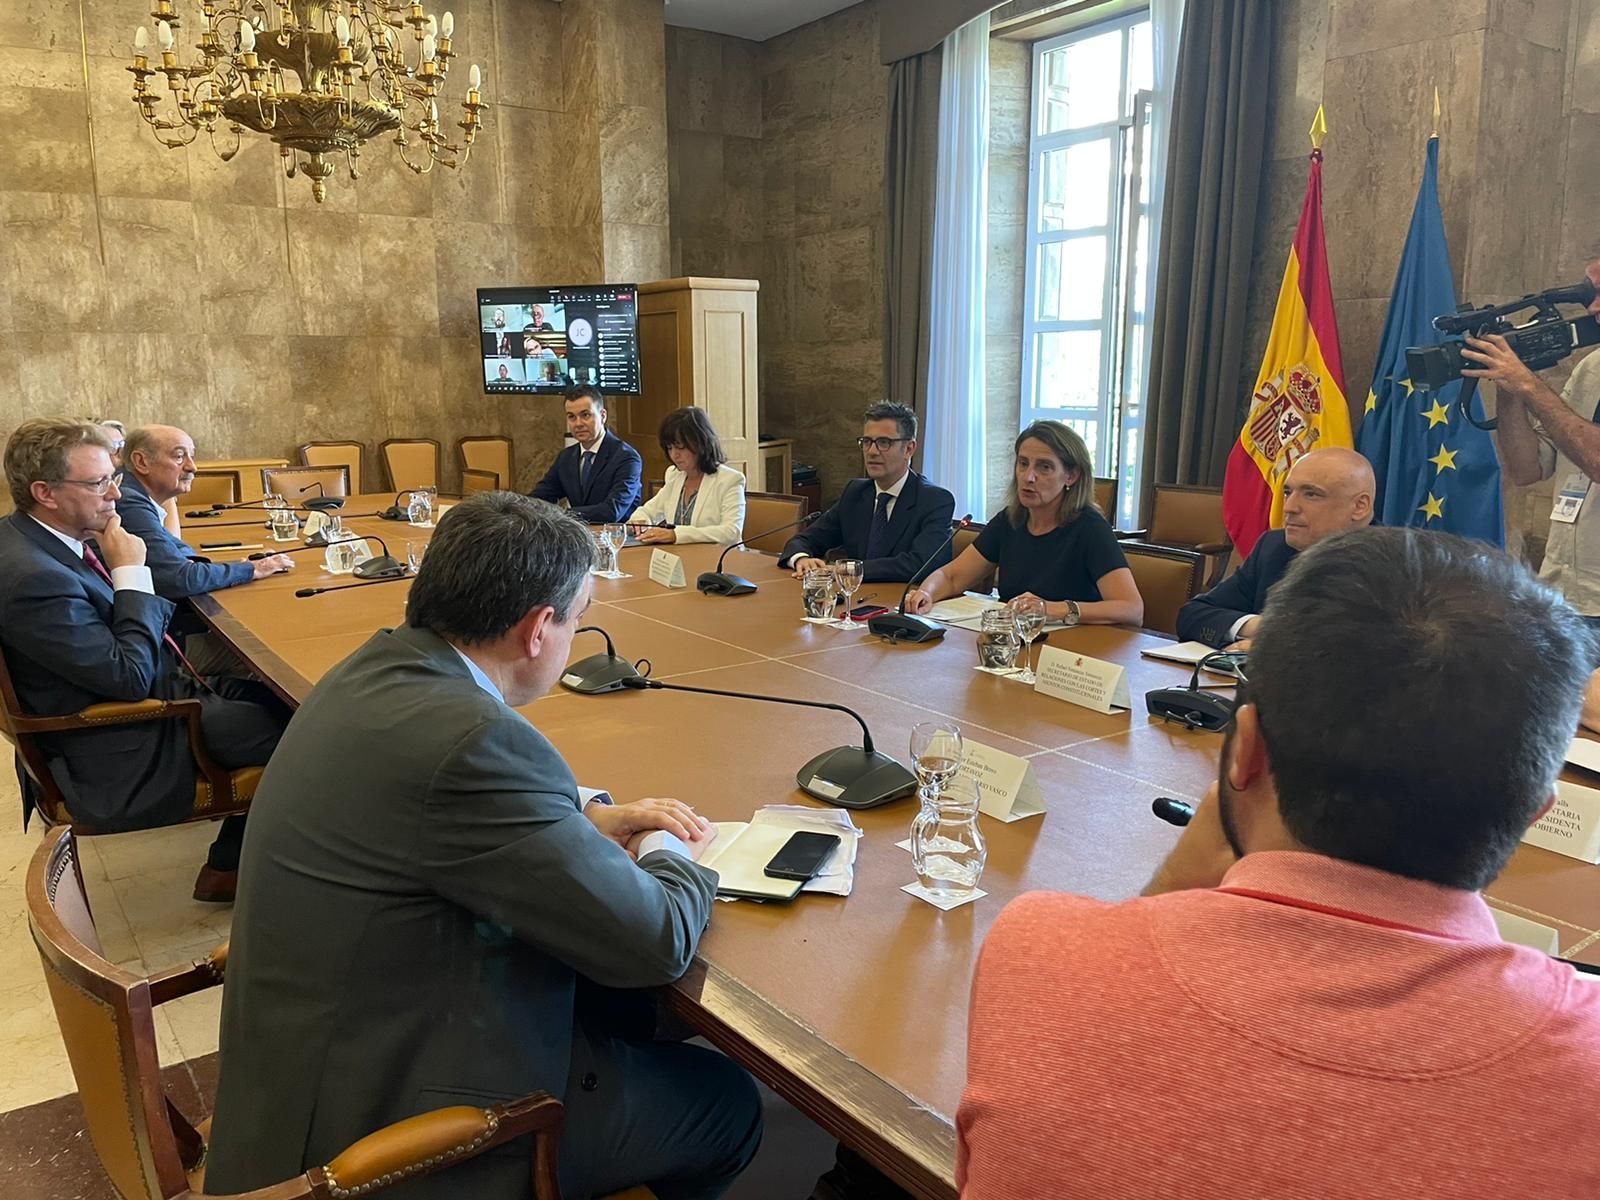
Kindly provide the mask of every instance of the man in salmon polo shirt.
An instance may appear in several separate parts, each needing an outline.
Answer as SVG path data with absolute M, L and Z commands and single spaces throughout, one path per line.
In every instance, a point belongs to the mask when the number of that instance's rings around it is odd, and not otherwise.
M 958 1114 L 958 1178 L 965 1200 L 1237 1200 L 1353 1200 L 1381 1196 L 1420 1200 L 1599 1196 L 1600 983 L 1530 948 L 1503 943 L 1479 891 L 1498 876 L 1526 828 L 1551 802 L 1590 666 L 1586 628 L 1558 595 L 1509 558 L 1480 544 L 1412 529 L 1365 529 L 1335 536 L 1302 553 L 1270 597 L 1252 647 L 1247 694 L 1223 743 L 1220 776 L 1142 898 L 1114 904 L 1066 894 L 1032 893 L 1006 907 L 986 939 L 973 985 L 966 1088 Z M 1566 861 L 1564 887 L 1595 888 L 1595 869 Z

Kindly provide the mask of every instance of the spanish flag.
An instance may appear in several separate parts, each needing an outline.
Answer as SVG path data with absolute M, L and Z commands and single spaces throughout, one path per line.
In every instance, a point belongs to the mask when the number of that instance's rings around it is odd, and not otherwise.
M 1321 148 L 1312 151 L 1308 186 L 1278 299 L 1274 320 L 1247 417 L 1227 464 L 1223 490 L 1224 522 L 1239 556 L 1246 556 L 1264 531 L 1282 524 L 1282 481 L 1293 463 L 1313 449 L 1331 446 L 1351 447 L 1353 443 L 1323 232 L 1321 170 Z

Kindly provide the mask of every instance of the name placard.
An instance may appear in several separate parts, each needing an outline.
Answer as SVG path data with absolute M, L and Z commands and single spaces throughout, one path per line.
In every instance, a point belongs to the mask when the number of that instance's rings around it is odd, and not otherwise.
M 682 588 L 686 586 L 686 577 L 682 559 L 678 556 L 658 549 L 652 552 L 649 576 L 653 582 L 669 588 Z
M 972 779 L 978 789 L 980 812 L 1008 823 L 1030 816 L 1043 815 L 1044 807 L 1042 793 L 1028 760 L 967 739 L 964 743 L 964 756 L 958 775 Z
M 1491 906 L 1490 911 L 1502 941 L 1529 946 L 1554 957 L 1559 954 L 1559 932 L 1554 928 L 1510 912 Z
M 1117 708 L 1130 709 L 1131 703 L 1125 668 L 1119 665 L 1051 646 L 1046 646 L 1041 650 L 1036 674 L 1035 691 L 1103 713 L 1111 713 Z
M 1557 802 L 1546 815 L 1530 827 L 1521 840 L 1525 843 L 1541 847 L 1591 864 L 1600 863 L 1600 790 L 1562 781 L 1557 781 Z

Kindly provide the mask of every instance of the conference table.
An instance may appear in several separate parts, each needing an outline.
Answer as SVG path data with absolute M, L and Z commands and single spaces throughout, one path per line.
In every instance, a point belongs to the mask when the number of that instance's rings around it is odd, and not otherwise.
M 665 993 L 672 1009 L 692 1027 L 911 1193 L 932 1200 L 954 1197 L 955 1115 L 964 1079 L 969 988 L 984 935 L 1006 902 L 1029 890 L 1064 890 L 1112 901 L 1136 895 L 1177 839 L 1178 830 L 1151 815 L 1151 800 L 1160 795 L 1198 799 L 1214 778 L 1221 737 L 1154 721 L 1143 710 L 1144 691 L 1188 682 L 1189 668 L 1140 656 L 1166 639 L 1127 628 L 1083 627 L 1051 633 L 1049 645 L 1117 663 L 1126 669 L 1135 708 L 1107 715 L 1042 695 L 1015 681 L 977 670 L 976 635 L 957 627 L 930 645 L 891 644 L 859 630 L 804 623 L 798 585 L 771 555 L 733 550 L 727 566 L 759 584 L 754 595 L 715 598 L 694 590 L 697 573 L 714 567 L 720 546 L 665 546 L 682 559 L 689 587 L 671 590 L 649 579 L 650 548 L 622 549 L 623 580 L 594 579 L 594 602 L 583 623 L 608 630 L 621 657 L 646 660 L 653 677 L 698 686 L 842 703 L 862 714 L 878 747 L 907 763 L 909 731 L 920 721 L 954 717 L 968 739 L 1027 759 L 1045 797 L 1046 813 L 1011 823 L 980 817 L 989 851 L 980 900 L 944 912 L 900 890 L 916 878 L 904 840 L 916 809 L 911 797 L 852 815 L 863 831 L 849 897 L 803 894 L 792 904 L 717 903 L 693 968 Z M 619 802 L 664 794 L 683 799 L 713 821 L 745 820 L 765 804 L 817 804 L 796 787 L 797 768 L 823 749 L 859 743 L 859 728 L 842 714 L 663 690 L 582 696 L 558 688 L 519 710 L 563 752 L 582 785 L 607 788 Z M 293 572 L 198 598 L 194 605 L 212 629 L 292 706 L 376 630 L 403 623 L 408 579 L 297 597 L 307 587 L 347 587 L 355 580 L 328 575 L 317 552 L 306 551 Z M 1555 928 L 1564 954 L 1600 965 L 1600 868 L 1525 845 L 1486 894 L 1496 907 Z M 393 501 L 389 496 L 350 497 L 344 524 L 359 534 L 382 537 L 396 558 L 433 531 L 370 516 Z M 258 512 L 186 521 L 190 544 L 230 539 L 275 548 Z M 900 585 L 866 585 L 855 602 L 895 603 Z M 572 660 L 605 650 L 597 634 L 577 635 Z M 1020 1024 L 1052 1021 L 1056 1013 L 1015 1012 Z M 218 562 L 249 551 L 209 550 Z

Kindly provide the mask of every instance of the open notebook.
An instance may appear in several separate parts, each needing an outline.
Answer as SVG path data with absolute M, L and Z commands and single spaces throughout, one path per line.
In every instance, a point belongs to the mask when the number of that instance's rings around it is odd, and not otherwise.
M 945 624 L 976 631 L 981 627 L 982 614 L 987 611 L 1007 608 L 1006 604 L 993 596 L 967 592 L 960 596 L 946 599 L 934 605 L 927 615 L 935 620 Z M 1068 628 L 1059 622 L 1049 622 L 1042 627 L 1045 632 Z
M 718 822 L 718 837 L 699 860 L 701 865 L 719 873 L 718 898 L 790 901 L 802 890 L 848 895 L 853 883 L 853 869 L 860 832 L 846 811 L 816 809 L 804 806 L 769 806 L 757 811 L 750 822 Z M 801 831 L 832 833 L 841 836 L 841 842 L 820 873 L 808 882 L 770 878 L 763 870 L 794 833 Z

